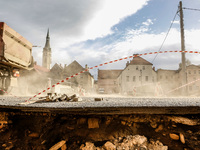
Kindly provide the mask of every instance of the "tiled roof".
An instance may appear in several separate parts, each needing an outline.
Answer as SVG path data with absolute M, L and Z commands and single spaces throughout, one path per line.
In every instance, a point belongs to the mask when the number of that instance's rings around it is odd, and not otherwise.
M 141 57 L 137 56 L 139 57 L 134 57 L 132 61 L 131 60 L 129 64 L 138 65 L 154 65 Z
M 123 70 L 98 70 L 98 79 L 116 79 L 122 71 Z
M 37 65 L 34 65 L 34 69 L 39 73 L 43 73 L 51 71 L 50 70 L 41 66 Z

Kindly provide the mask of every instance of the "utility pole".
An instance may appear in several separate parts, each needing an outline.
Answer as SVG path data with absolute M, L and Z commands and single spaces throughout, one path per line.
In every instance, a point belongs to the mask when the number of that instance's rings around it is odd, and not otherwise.
M 181 53 L 182 57 L 182 79 L 181 77 L 182 81 L 182 85 L 188 84 L 187 83 L 186 68 L 186 62 L 185 51 L 184 53 L 185 49 L 185 44 L 184 29 L 184 25 L 183 14 L 182 5 L 182 1 L 180 1 L 179 4 L 179 8 L 180 22 L 181 38 L 181 47 L 182 55 Z M 188 89 L 187 86 L 185 88 L 184 86 L 182 92 L 183 96 L 186 96 L 188 92 L 187 89 Z

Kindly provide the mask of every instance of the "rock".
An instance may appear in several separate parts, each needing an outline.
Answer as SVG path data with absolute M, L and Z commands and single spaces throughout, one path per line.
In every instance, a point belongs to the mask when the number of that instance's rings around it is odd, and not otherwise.
M 193 120 L 188 118 L 182 117 L 178 117 L 174 116 L 172 117 L 168 117 L 168 119 L 176 123 L 179 123 L 192 126 L 194 125 L 198 125 L 199 124 L 197 120 L 193 119 Z
M 63 145 L 67 142 L 63 140 L 59 142 L 52 146 L 49 150 L 57 150 L 63 146 Z
M 122 125 L 126 125 L 126 121 L 123 121 L 122 119 L 121 123 Z
M 151 122 L 150 124 L 152 128 L 156 128 L 157 127 L 157 123 L 155 122 Z
M 155 132 L 158 132 L 163 130 L 163 125 L 159 125 L 157 129 L 155 129 Z
M 95 101 L 103 101 L 103 98 L 94 98 Z
M 175 134 L 171 134 L 171 132 L 169 135 L 171 139 L 175 140 L 179 140 L 179 135 Z
M 61 148 L 61 150 L 67 150 L 67 145 L 65 143 Z
M 84 147 L 81 146 L 80 149 L 83 150 L 95 150 L 95 148 L 94 144 L 90 142 L 86 142 L 86 146 Z M 82 147 L 82 148 L 81 149 L 81 147 Z
M 86 123 L 87 119 L 85 118 L 79 118 L 77 121 L 77 125 L 82 125 Z
M 181 132 L 179 136 L 180 136 L 180 140 L 184 145 L 185 143 L 185 139 L 183 134 Z
M 34 138 L 38 138 L 39 136 L 39 134 L 37 133 L 32 133 L 27 136 Z
M 88 126 L 89 130 L 91 128 L 99 128 L 99 119 L 97 118 L 89 118 L 88 121 Z
M 115 150 L 116 148 L 116 146 L 112 143 L 108 141 L 103 145 L 104 150 L 105 149 L 106 150 Z

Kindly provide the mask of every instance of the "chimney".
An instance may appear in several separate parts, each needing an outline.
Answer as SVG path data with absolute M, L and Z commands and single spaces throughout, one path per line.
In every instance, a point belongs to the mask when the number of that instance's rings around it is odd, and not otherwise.
M 129 61 L 127 61 L 126 66 L 130 65 L 129 64 Z
M 88 69 L 88 65 L 86 63 L 85 68 L 86 69 Z

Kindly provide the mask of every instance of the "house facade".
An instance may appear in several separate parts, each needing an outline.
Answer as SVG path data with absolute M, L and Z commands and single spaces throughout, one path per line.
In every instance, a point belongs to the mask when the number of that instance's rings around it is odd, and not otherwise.
M 120 74 L 118 78 L 118 82 L 120 89 L 120 93 L 124 94 L 137 95 L 152 95 L 154 94 L 154 90 L 153 90 L 157 81 L 157 75 L 153 67 L 153 64 L 149 62 L 141 57 L 135 57 L 130 62 L 128 61 L 125 68 Z
M 118 78 L 119 74 L 123 71 L 121 70 L 98 70 L 98 88 L 97 92 L 102 94 L 106 93 L 108 94 L 119 93 L 120 89 L 119 90 Z
M 93 76 L 88 72 L 90 71 L 85 71 L 87 72 L 82 73 L 77 76 L 74 77 L 69 80 L 70 83 L 72 87 L 78 87 L 85 90 L 87 92 L 93 92 L 94 90 L 94 80 Z M 72 63 L 67 66 L 64 67 L 63 72 L 63 77 L 66 78 L 71 76 L 75 74 L 85 70 L 89 68 L 87 66 L 86 64 L 84 69 L 77 61 L 73 61 Z

